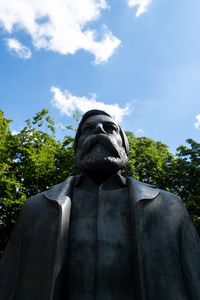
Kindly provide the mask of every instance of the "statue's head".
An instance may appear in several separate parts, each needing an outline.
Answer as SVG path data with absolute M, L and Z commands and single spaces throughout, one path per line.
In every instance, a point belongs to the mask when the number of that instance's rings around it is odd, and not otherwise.
M 125 134 L 118 124 L 117 125 L 110 115 L 103 111 L 99 110 L 90 110 L 84 114 L 78 127 L 74 142 L 75 160 L 76 165 L 79 169 L 87 171 L 117 171 L 124 168 L 128 161 L 128 155 L 129 149 L 128 140 Z

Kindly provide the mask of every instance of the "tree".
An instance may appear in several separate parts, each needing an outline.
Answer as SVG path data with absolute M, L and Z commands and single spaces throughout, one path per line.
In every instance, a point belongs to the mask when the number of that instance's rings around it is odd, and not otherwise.
M 74 164 L 74 155 L 72 147 L 73 139 L 70 135 L 64 137 L 63 141 L 56 140 L 55 135 L 55 128 L 54 123 L 48 114 L 48 110 L 44 109 L 40 112 L 38 112 L 32 120 L 26 120 L 26 126 L 17 134 L 12 136 L 9 126 L 11 121 L 5 118 L 2 111 L 0 117 L 1 140 L 0 149 L 0 199 L 1 226 L 0 231 L 1 240 L 0 245 L 1 249 L 4 249 L 5 245 L 22 206 L 25 200 L 32 195 L 36 194 L 47 189 L 52 186 L 65 180 L 69 176 L 77 174 L 77 170 Z M 69 129 L 73 130 L 72 126 L 67 126 L 66 130 Z
M 25 199 L 25 195 L 20 190 L 21 187 L 20 182 L 17 181 L 14 170 L 12 166 L 15 156 L 16 145 L 16 141 L 9 128 L 10 120 L 4 117 L 4 113 L 0 109 L 0 226 L 0 237 L 1 235 L 0 244 L 0 253 L 5 245 L 12 229 L 15 221 L 19 213 L 21 206 Z
M 145 137 L 135 137 L 132 132 L 126 132 L 129 142 L 130 149 L 129 158 L 129 162 L 124 173 L 128 176 L 133 176 L 135 179 L 155 185 L 163 189 L 171 190 L 169 174 L 171 172 L 174 161 L 174 157 L 168 150 L 168 146 L 158 141 L 157 142 L 149 138 Z
M 181 146 L 177 148 L 177 157 L 175 161 L 173 169 L 173 173 L 171 177 L 176 191 L 181 197 L 185 201 L 187 208 L 196 227 L 200 234 L 200 144 L 191 139 L 185 140 L 190 146 L 185 146 L 181 145 Z
M 65 179 L 76 172 L 73 166 L 73 155 L 72 146 L 73 138 L 67 136 L 62 142 L 55 139 L 55 127 L 53 122 L 48 114 L 48 111 L 43 109 L 42 111 L 36 114 L 32 121 L 28 120 L 26 122 L 27 126 L 17 135 L 17 148 L 14 166 L 17 179 L 23 186 L 22 191 L 29 197 L 34 194 L 38 193 L 59 182 Z M 46 132 L 40 128 L 42 127 L 46 128 Z M 51 131 L 48 134 L 47 131 Z

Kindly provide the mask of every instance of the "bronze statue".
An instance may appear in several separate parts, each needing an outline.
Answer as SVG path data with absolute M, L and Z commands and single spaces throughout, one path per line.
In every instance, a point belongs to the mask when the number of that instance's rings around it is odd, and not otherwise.
M 121 174 L 121 170 L 126 166 L 128 159 L 128 141 L 124 132 L 106 112 L 98 110 L 91 110 L 84 115 L 79 125 L 75 139 L 74 147 L 76 164 L 81 171 L 81 175 L 72 177 L 44 192 L 34 196 L 27 200 L 21 213 L 0 265 L 0 299 L 5 300 L 138 300 L 200 300 L 200 240 L 183 203 L 179 197 L 168 192 L 159 189 L 131 178 L 124 178 Z

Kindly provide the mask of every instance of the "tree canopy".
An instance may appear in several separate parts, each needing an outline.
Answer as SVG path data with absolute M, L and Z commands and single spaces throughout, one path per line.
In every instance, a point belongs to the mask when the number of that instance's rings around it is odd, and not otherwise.
M 0 226 L 0 252 L 4 250 L 6 244 L 23 203 L 31 196 L 45 190 L 51 186 L 63 181 L 70 176 L 78 174 L 78 171 L 74 164 L 73 142 L 74 140 L 73 135 L 74 128 L 70 125 L 66 125 L 66 134 L 62 140 L 56 139 L 56 127 L 47 110 L 43 109 L 42 111 L 37 113 L 32 119 L 26 120 L 24 128 L 16 134 L 13 134 L 10 129 L 11 120 L 7 119 L 4 114 L 0 109 Z M 185 202 L 194 223 L 200 234 L 200 144 L 191 139 L 186 140 L 187 145 L 182 145 L 177 148 L 177 152 L 175 156 L 169 152 L 168 146 L 159 141 L 155 141 L 146 137 L 137 137 L 131 132 L 126 132 L 130 145 L 129 162 L 122 174 L 126 176 L 132 176 L 137 179 L 157 186 L 158 187 L 180 195 Z M 74 116 L 78 122 L 79 116 L 80 115 L 76 114 Z

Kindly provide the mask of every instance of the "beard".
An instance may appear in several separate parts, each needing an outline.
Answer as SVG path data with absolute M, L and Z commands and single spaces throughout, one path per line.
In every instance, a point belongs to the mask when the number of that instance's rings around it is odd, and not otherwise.
M 75 156 L 75 161 L 76 165 L 80 170 L 87 171 L 109 171 L 107 172 L 113 171 L 117 171 L 123 169 L 126 165 L 128 161 L 128 157 L 124 148 L 124 147 L 118 145 L 116 140 L 107 136 L 103 134 L 99 134 L 97 135 L 93 135 L 84 140 L 82 143 L 79 143 Z

